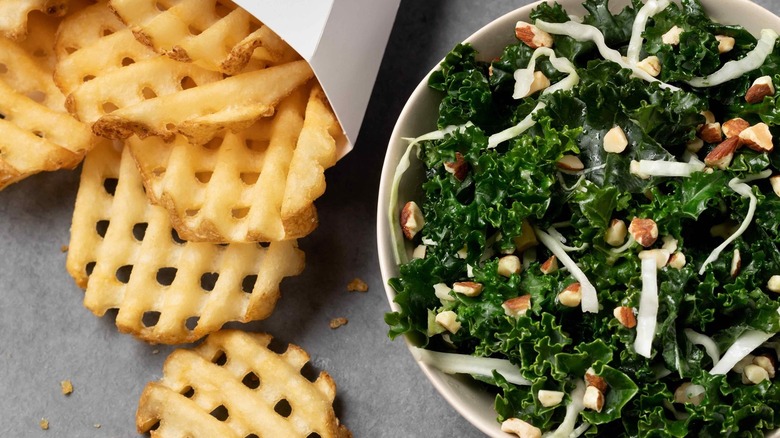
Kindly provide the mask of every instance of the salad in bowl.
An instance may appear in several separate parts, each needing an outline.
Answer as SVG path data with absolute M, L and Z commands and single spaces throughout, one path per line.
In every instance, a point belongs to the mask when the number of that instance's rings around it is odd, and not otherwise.
M 528 16 L 504 28 L 511 42 L 488 60 L 470 42 L 457 45 L 427 79 L 428 92 L 436 96 L 436 126 L 407 137 L 402 149 L 386 161 L 380 197 L 380 233 L 388 234 L 392 268 L 385 268 L 394 310 L 386 315 L 390 338 L 405 336 L 416 359 L 439 372 L 471 376 L 474 386 L 493 399 L 495 429 L 521 437 L 632 436 L 763 436 L 780 427 L 780 387 L 775 377 L 780 347 L 780 146 L 780 47 L 774 28 L 749 29 L 708 15 L 709 1 L 634 0 L 617 9 L 606 0 L 588 0 L 574 8 L 549 1 L 533 5 Z

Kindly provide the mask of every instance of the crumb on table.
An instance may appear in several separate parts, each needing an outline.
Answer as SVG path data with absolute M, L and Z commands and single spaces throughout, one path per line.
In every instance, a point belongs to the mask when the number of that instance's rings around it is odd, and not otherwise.
M 340 318 L 335 318 L 330 321 L 329 325 L 331 329 L 336 329 L 348 323 L 348 319 L 347 318 L 339 317 Z
M 49 428 L 49 421 L 45 418 L 41 418 L 39 425 L 42 430 L 48 430 Z
M 69 250 L 69 246 L 67 245 L 62 245 L 60 249 L 62 250 L 60 251 L 64 253 L 67 252 Z
M 64 380 L 60 382 L 62 394 L 65 395 L 70 395 L 73 391 L 73 386 L 71 381 L 69 380 Z
M 356 276 L 347 286 L 347 290 L 350 292 L 368 292 L 368 284 L 361 279 Z

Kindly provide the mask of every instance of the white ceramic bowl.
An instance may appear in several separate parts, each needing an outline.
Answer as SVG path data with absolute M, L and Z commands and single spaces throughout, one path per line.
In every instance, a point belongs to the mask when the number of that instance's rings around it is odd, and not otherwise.
M 440 94 L 427 87 L 427 75 L 412 93 L 401 113 L 390 138 L 381 177 L 377 217 L 377 241 L 380 266 L 388 300 L 393 311 L 399 310 L 393 299 L 396 293 L 386 282 L 399 274 L 394 255 L 394 243 L 390 231 L 389 214 L 397 215 L 405 202 L 411 199 L 418 199 L 420 195 L 419 186 L 424 177 L 422 165 L 413 159 L 411 168 L 404 176 L 399 188 L 398 205 L 389 206 L 392 181 L 397 166 L 408 145 L 404 138 L 413 138 L 436 129 Z M 422 370 L 440 393 L 460 414 L 481 431 L 492 437 L 508 438 L 514 436 L 501 432 L 493 407 L 494 397 L 472 383 L 469 377 L 447 375 L 427 365 L 419 363 Z M 757 36 L 762 28 L 770 28 L 780 31 L 780 18 L 748 0 L 701 0 L 709 15 L 720 22 L 740 24 Z M 518 20 L 528 21 L 531 10 L 542 2 L 537 2 L 511 12 L 486 25 L 467 39 L 479 52 L 479 60 L 489 60 L 500 56 L 504 47 L 516 41 L 513 29 Z M 570 13 L 582 16 L 586 12 L 581 6 L 581 0 L 557 0 Z M 617 12 L 629 4 L 629 0 L 611 0 L 611 9 Z M 780 433 L 770 434 L 776 438 L 780 438 Z M 411 254 L 412 248 L 407 244 L 407 251 Z

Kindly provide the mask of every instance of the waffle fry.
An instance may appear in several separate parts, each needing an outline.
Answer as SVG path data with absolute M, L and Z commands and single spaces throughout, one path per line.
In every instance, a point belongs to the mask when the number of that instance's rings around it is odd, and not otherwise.
M 168 144 L 156 136 L 141 140 L 134 136 L 128 139 L 129 148 L 142 174 L 147 192 L 155 202 L 168 208 L 175 228 L 183 238 L 193 241 L 232 242 L 259 241 L 275 241 L 303 237 L 315 229 L 317 225 L 316 209 L 305 211 L 310 216 L 295 221 L 296 228 L 284 227 L 281 216 L 282 202 L 290 163 L 297 140 L 303 126 L 308 90 L 300 89 L 280 103 L 278 111 L 273 118 L 264 119 L 247 129 L 236 133 L 226 132 L 204 147 L 191 146 L 184 137 L 179 136 Z
M 251 126 L 257 119 L 272 115 L 279 101 L 307 82 L 314 74 L 306 61 L 297 61 L 242 74 L 175 93 L 146 100 L 131 106 L 119 109 L 100 118 L 93 126 L 93 132 L 107 138 L 126 138 L 135 133 L 142 138 L 153 134 L 170 141 L 176 133 L 184 134 L 194 144 L 204 144 L 213 139 L 216 134 L 223 129 L 239 130 Z
M 337 420 L 333 407 L 336 389 L 332 379 L 324 370 L 313 383 L 301 375 L 301 369 L 310 359 L 307 353 L 299 347 L 291 344 L 282 355 L 267 349 L 273 337 L 265 334 L 225 330 L 210 335 L 202 344 L 191 350 L 180 349 L 173 352 L 165 361 L 162 380 L 148 383 L 141 396 L 136 416 L 136 425 L 139 433 L 150 432 L 152 437 L 162 438 L 188 436 L 193 438 L 204 437 L 242 438 L 250 436 L 301 438 L 316 436 L 323 438 L 348 438 L 352 436 L 350 431 Z
M 264 248 L 257 244 L 224 245 L 184 242 L 174 233 L 166 209 L 150 204 L 144 192 L 141 177 L 127 149 L 120 153 L 105 141 L 96 147 L 85 160 L 72 223 L 67 268 L 79 286 L 87 288 L 83 305 L 100 317 L 109 309 L 118 309 L 116 324 L 120 330 L 152 343 L 179 343 L 190 342 L 217 330 L 228 321 L 247 321 L 265 318 L 270 315 L 279 297 L 279 284 L 285 277 L 299 274 L 303 268 L 304 258 L 295 241 L 275 242 Z
M 132 29 L 138 40 L 160 53 L 165 54 L 178 61 L 193 62 L 205 68 L 231 75 L 236 74 L 245 67 L 253 55 L 269 64 L 288 62 L 300 58 L 283 40 L 245 11 L 230 3 L 213 0 L 168 0 L 162 1 L 112 0 L 109 5 L 123 21 Z
M 284 228 L 295 228 L 298 221 L 307 216 L 307 211 L 313 209 L 313 201 L 323 194 L 326 186 L 324 170 L 331 167 L 337 162 L 336 147 L 336 139 L 343 135 L 339 122 L 329 105 L 322 89 L 318 86 L 312 89 L 312 93 L 307 106 L 304 125 L 291 161 L 289 173 L 285 189 L 281 214 Z
M 54 84 L 50 76 L 36 59 L 15 43 L 0 36 L 0 189 L 35 173 L 75 167 L 91 147 L 93 138 L 87 127 L 75 120 L 64 111 L 64 97 Z
M 28 35 L 28 15 L 33 11 L 40 11 L 48 15 L 55 16 L 62 16 L 67 12 L 68 4 L 68 0 L 7 0 L 0 2 L 0 33 L 7 38 L 14 40 L 22 40 Z

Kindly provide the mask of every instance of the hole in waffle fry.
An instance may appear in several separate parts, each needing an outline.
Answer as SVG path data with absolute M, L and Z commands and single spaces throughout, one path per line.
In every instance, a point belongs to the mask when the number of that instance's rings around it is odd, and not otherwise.
M 233 9 L 226 5 L 221 3 L 222 2 L 216 2 L 215 5 L 215 15 L 219 17 L 219 18 L 223 18 L 229 14 Z
M 319 433 L 313 432 L 306 437 L 307 438 L 322 438 Z
M 175 229 L 171 229 L 171 235 L 174 242 L 175 243 L 180 245 L 185 243 L 186 241 L 180 238 L 180 237 L 178 233 Z
M 145 87 L 142 91 L 142 96 L 146 99 L 151 99 L 157 97 L 157 94 L 149 87 Z
M 91 275 L 93 271 L 96 264 L 97 263 L 93 261 L 88 263 L 87 263 L 85 267 L 85 271 L 87 276 Z
M 118 182 L 118 178 L 106 178 L 103 182 L 103 186 L 105 190 L 109 195 L 114 196 Z
M 5 63 L 0 63 L 0 74 L 4 74 L 8 72 L 8 68 Z
M 134 225 L 133 230 L 133 235 L 136 240 L 140 242 L 144 239 L 146 231 L 148 227 L 148 223 L 138 223 Z
M 241 207 L 243 208 L 238 208 L 232 209 L 232 216 L 236 219 L 242 219 L 246 217 L 249 211 L 249 207 Z
M 271 342 L 268 344 L 267 348 L 275 353 L 279 354 L 283 354 L 287 351 L 288 345 L 284 342 L 276 338 L 272 338 Z
M 213 358 L 211 362 L 219 366 L 224 366 L 227 361 L 227 356 L 225 352 L 219 349 Z
M 79 49 L 70 46 L 65 48 L 65 52 L 69 55 L 73 53 Z
M 165 126 L 165 130 L 169 131 L 174 131 L 176 127 L 177 126 L 173 123 L 167 123 Z
M 197 215 L 199 211 L 199 209 L 187 209 L 185 212 L 186 216 L 191 217 L 193 217 Z
M 135 61 L 133 58 L 129 57 L 124 57 L 122 60 L 121 64 L 126 67 L 135 63 Z
M 6 116 L 2 113 L 0 113 L 0 120 L 6 119 Z
M 114 30 L 110 28 L 103 28 L 101 32 L 103 37 L 108 36 L 114 33 Z
M 96 231 L 98 235 L 102 238 L 104 238 L 110 223 L 108 220 L 101 220 L 96 223 Z
M 34 131 L 33 130 L 33 134 L 38 137 L 41 138 L 45 137 L 44 136 L 43 132 L 38 130 Z
M 198 316 L 194 316 L 189 318 L 185 321 L 185 326 L 188 330 L 192 331 L 193 330 L 197 327 L 199 321 L 199 317 Z
M 197 83 L 194 80 L 194 79 L 189 76 L 186 76 L 182 78 L 180 82 L 182 90 L 185 90 L 197 87 Z
M 250 371 L 248 374 L 246 374 L 242 381 L 242 383 L 246 386 L 251 389 L 257 389 L 260 385 L 260 380 L 258 376 L 253 372 Z
M 192 398 L 194 395 L 194 390 L 191 386 L 187 386 L 182 390 L 181 394 L 185 397 L 188 398 Z
M 177 272 L 177 268 L 171 267 L 163 267 L 158 270 L 156 276 L 156 281 L 161 285 L 165 286 L 169 286 L 172 284 L 176 277 Z
M 257 275 L 247 275 L 249 276 L 245 276 L 242 282 L 242 290 L 247 293 L 252 293 L 253 290 L 255 286 L 257 279 Z
M 251 435 L 248 435 L 244 438 L 261 438 L 258 435 L 254 434 L 249 434 Z
M 201 172 L 196 172 L 195 175 L 196 179 L 200 182 L 205 184 L 209 182 L 213 174 L 213 172 L 208 171 L 205 171 Z
M 117 280 L 122 283 L 126 284 L 129 282 L 133 267 L 132 265 L 125 265 L 119 268 L 118 268 L 115 275 Z
M 302 368 L 300 372 L 302 376 L 311 382 L 315 382 L 318 378 L 320 372 L 310 363 L 312 362 L 307 362 Z
M 257 172 L 242 172 L 240 175 L 241 180 L 247 185 L 254 185 L 257 181 L 259 177 L 259 173 Z
M 269 140 L 262 140 L 250 139 L 246 141 L 246 145 L 248 149 L 253 151 L 260 152 L 267 150 L 268 146 L 269 146 L 270 142 Z
M 34 101 L 38 103 L 43 103 L 47 96 L 43 91 L 38 90 L 34 90 L 27 93 L 27 97 Z
M 160 312 L 156 311 L 148 311 L 143 314 L 142 318 L 142 322 L 145 327 L 154 327 L 159 321 L 160 316 Z
M 102 111 L 103 109 L 104 113 L 108 114 L 119 109 L 117 108 L 119 107 L 112 102 L 105 102 L 102 106 Z
M 152 173 L 154 177 L 159 177 L 165 174 L 166 169 L 161 167 L 160 167 L 153 169 Z
M 215 137 L 208 142 L 203 145 L 204 148 L 210 150 L 215 150 L 219 148 L 221 146 L 223 139 L 219 137 Z
M 87 82 L 96 78 L 95 77 L 94 75 L 87 75 L 82 78 L 82 82 Z
M 224 405 L 219 405 L 212 411 L 211 411 L 210 415 L 211 415 L 218 420 L 223 422 L 227 420 L 229 416 L 229 413 L 227 409 Z
M 189 25 L 188 28 L 189 33 L 195 36 L 196 36 L 203 32 L 202 31 L 192 25 Z
M 215 286 L 219 276 L 219 274 L 214 272 L 205 273 L 201 276 L 200 283 L 202 289 L 209 292 L 213 290 Z
M 155 5 L 156 8 L 160 11 L 165 11 L 169 8 L 168 7 L 164 5 L 164 4 L 160 2 L 156 2 Z
M 42 58 L 47 57 L 47 53 L 42 49 L 38 49 L 33 52 L 33 56 L 35 57 Z
M 292 412 L 292 408 L 289 403 L 286 399 L 281 399 L 274 407 L 274 411 L 281 416 L 286 418 L 290 416 Z

